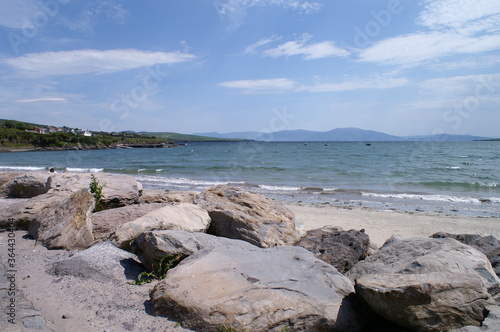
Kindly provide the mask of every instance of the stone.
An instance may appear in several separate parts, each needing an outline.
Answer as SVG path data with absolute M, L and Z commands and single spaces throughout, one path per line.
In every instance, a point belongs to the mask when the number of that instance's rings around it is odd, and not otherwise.
M 500 242 L 493 236 L 482 236 L 474 234 L 454 234 L 439 232 L 430 236 L 433 238 L 452 238 L 463 243 L 471 246 L 478 249 L 486 255 L 492 264 L 497 276 L 500 276 Z
M 139 235 L 144 232 L 158 230 L 185 230 L 193 232 L 205 232 L 208 228 L 211 220 L 207 211 L 194 204 L 184 203 L 177 205 L 170 205 L 153 211 L 133 221 L 120 225 L 110 234 L 109 238 L 112 243 L 118 247 L 126 250 L 130 250 L 130 242 Z
M 8 190 L 5 185 L 6 184 L 14 180 L 18 177 L 22 175 L 24 173 L 9 171 L 5 171 L 7 172 L 0 172 L 0 196 L 7 196 L 8 194 Z
M 51 173 L 45 172 L 28 172 L 30 173 L 25 173 L 8 182 L 1 187 L 3 187 L 2 191 L 9 197 L 22 198 L 31 198 L 48 192 L 50 188 L 48 184 Z
M 93 232 L 95 240 L 98 240 L 107 236 L 115 228 L 123 224 L 137 219 L 147 214 L 148 213 L 168 205 L 164 203 L 153 203 L 151 204 L 137 204 L 96 212 L 92 214 Z
M 51 205 L 45 206 L 45 208 L 35 215 L 29 226 L 28 234 L 40 242 L 49 249 L 84 249 L 90 246 L 94 240 L 92 233 L 92 225 L 90 216 L 94 207 L 95 201 L 93 197 L 87 189 L 83 189 L 72 194 L 67 198 L 60 202 L 56 201 Z
M 142 185 L 134 177 L 127 175 L 104 173 L 95 173 L 96 179 L 103 188 L 102 193 L 101 203 L 105 209 L 114 208 L 139 203 L 140 197 L 142 193 Z M 92 178 L 90 173 L 65 173 L 54 175 L 50 177 L 49 185 L 52 190 L 57 191 L 76 191 L 85 188 L 89 188 Z
M 136 237 L 131 244 L 131 251 L 136 254 L 148 271 L 157 271 L 159 262 L 164 256 L 181 254 L 185 256 L 190 256 L 201 250 L 208 249 L 212 249 L 217 246 L 226 245 L 226 246 L 233 245 L 239 242 L 223 237 L 219 237 L 204 233 L 197 233 L 175 230 L 165 230 L 142 233 Z
M 444 272 L 467 273 L 474 275 L 483 282 L 490 294 L 494 296 L 500 292 L 500 280 L 496 275 L 489 261 L 485 255 L 476 249 L 449 238 L 440 239 L 428 238 L 410 238 L 384 246 L 372 255 L 354 265 L 352 269 L 345 274 L 353 280 L 369 274 L 422 274 L 434 272 Z
M 485 307 L 494 303 L 480 279 L 471 274 L 452 272 L 436 272 L 423 274 L 377 274 L 364 276 L 356 280 L 356 293 L 361 296 L 374 311 L 384 318 L 412 331 L 445 331 L 469 325 L 479 326 L 483 320 Z
M 300 247 L 286 247 L 260 248 L 239 240 L 228 240 L 230 244 L 216 246 L 210 249 L 203 249 L 182 261 L 179 265 L 168 272 L 166 278 L 159 282 L 151 292 L 152 310 L 154 315 L 166 316 L 180 322 L 184 327 L 197 331 L 217 331 L 222 325 L 235 330 L 262 331 L 283 331 L 286 327 L 292 331 L 359 331 L 359 320 L 354 311 L 352 294 L 354 289 L 351 281 L 342 275 L 332 266 L 314 257 L 312 253 Z
M 301 239 L 297 245 L 310 251 L 318 258 L 332 265 L 341 273 L 347 272 L 353 265 L 367 256 L 370 249 L 370 241 L 369 237 L 366 233 L 356 230 L 342 231 L 338 231 L 329 227 L 311 230 L 307 231 L 305 237 Z
M 295 216 L 291 211 L 281 204 L 261 195 L 248 192 L 239 188 L 222 185 L 208 189 L 200 194 L 197 199 L 197 204 L 207 210 L 212 220 L 208 233 L 224 237 L 243 240 L 260 247 L 268 247 L 288 245 L 294 245 L 299 239 L 295 227 Z
M 473 326 L 468 326 L 461 328 L 452 330 L 451 332 L 484 332 L 486 331 L 491 332 L 495 332 L 500 331 L 500 306 L 496 305 L 490 305 L 485 308 L 487 315 L 483 322 L 482 321 L 481 327 Z
M 93 245 L 89 248 L 72 254 L 57 260 L 49 263 L 46 272 L 55 276 L 66 276 L 68 275 L 77 277 L 81 279 L 90 279 L 104 282 L 107 281 L 117 282 L 125 279 L 132 280 L 136 278 L 144 269 L 142 265 L 137 261 L 137 257 L 129 252 L 120 249 L 108 242 L 102 242 Z
M 155 190 L 144 190 L 140 200 L 141 203 L 151 204 L 154 203 L 167 203 L 171 204 L 186 203 L 190 203 L 194 204 L 196 202 L 196 198 L 199 193 L 190 191 L 182 191 L 170 192 L 166 191 L 162 192 Z

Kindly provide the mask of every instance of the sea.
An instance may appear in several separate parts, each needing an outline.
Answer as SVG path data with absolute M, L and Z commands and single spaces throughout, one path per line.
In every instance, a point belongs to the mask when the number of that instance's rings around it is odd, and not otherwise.
M 132 175 L 147 188 L 175 191 L 201 191 L 219 184 L 233 185 L 286 202 L 337 206 L 345 208 L 359 207 L 391 211 L 401 211 L 409 213 L 432 213 L 480 218 L 500 218 L 500 141 L 445 142 L 250 142 L 214 142 L 192 143 L 173 148 L 118 149 L 100 150 L 6 152 L 0 153 L 0 171 L 21 171 L 36 170 L 47 171 L 53 167 L 58 172 L 106 172 Z

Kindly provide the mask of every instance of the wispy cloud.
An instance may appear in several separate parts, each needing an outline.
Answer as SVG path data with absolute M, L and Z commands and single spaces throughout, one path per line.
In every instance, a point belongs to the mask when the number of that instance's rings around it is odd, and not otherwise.
M 295 82 L 289 79 L 283 78 L 278 78 L 274 79 L 247 80 L 230 81 L 224 82 L 219 84 L 220 86 L 244 90 L 246 92 L 250 92 L 254 91 L 263 92 L 263 91 L 272 92 L 272 91 L 277 92 L 291 90 L 296 86 Z
M 288 11 L 293 11 L 302 14 L 310 14 L 318 12 L 322 6 L 319 2 L 308 0 L 216 0 L 214 3 L 215 8 L 221 19 L 228 20 L 231 22 L 231 28 L 235 29 L 242 25 L 244 22 L 247 10 L 252 7 L 263 6 L 276 6 Z
M 116 72 L 159 64 L 172 64 L 191 60 L 196 57 L 191 54 L 179 52 L 151 52 L 132 49 L 104 50 L 79 50 L 55 52 L 32 53 L 20 57 L 4 59 L 3 62 L 17 70 L 19 74 L 30 77 L 37 77 L 80 74 L 99 74 Z
M 371 62 L 388 65 L 414 66 L 451 56 L 465 54 L 479 54 L 500 49 L 500 1 L 481 0 L 426 0 L 424 9 L 415 22 L 427 30 L 386 39 L 380 41 L 368 48 L 359 51 L 359 60 L 363 62 Z
M 252 54 L 257 53 L 258 49 L 266 45 L 268 45 L 281 39 L 281 37 L 279 36 L 270 36 L 272 37 L 264 38 L 249 46 L 245 48 L 244 53 L 245 54 Z
M 338 83 L 318 83 L 313 85 L 307 86 L 303 86 L 298 89 L 299 91 L 320 92 L 336 92 L 349 91 L 363 89 L 387 89 L 400 87 L 408 85 L 409 83 L 408 79 L 404 78 L 371 78 L 365 79 L 357 78 Z
M 23 103 L 40 102 L 68 102 L 67 99 L 63 98 L 53 97 L 45 97 L 43 98 L 29 99 L 25 99 L 13 100 L 13 102 Z

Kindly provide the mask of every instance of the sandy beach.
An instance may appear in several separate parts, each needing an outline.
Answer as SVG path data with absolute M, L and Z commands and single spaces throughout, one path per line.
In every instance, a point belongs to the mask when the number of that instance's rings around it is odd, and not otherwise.
M 76 252 L 61 250 L 48 250 L 25 236 L 26 231 L 15 231 L 16 245 L 16 278 L 17 296 L 25 298 L 32 307 L 28 313 L 36 313 L 46 321 L 43 331 L 187 331 L 174 322 L 164 318 L 151 316 L 149 309 L 149 293 L 155 283 L 140 286 L 130 285 L 123 267 L 120 267 L 121 280 L 106 280 L 97 275 L 93 278 L 80 278 L 72 275 L 56 276 L 47 273 L 48 264 L 58 259 L 71 257 Z M 344 229 L 365 229 L 374 245 L 380 246 L 395 233 L 405 238 L 430 235 L 436 232 L 469 233 L 494 236 L 500 239 L 500 221 L 495 218 L 481 218 L 471 219 L 441 215 L 404 213 L 393 211 L 381 211 L 360 207 L 350 207 L 344 208 L 326 205 L 307 205 L 298 203 L 287 205 L 296 215 L 297 224 L 307 230 L 329 226 L 338 226 Z M 8 249 L 6 244 L 9 232 L 1 232 L 0 237 L 0 248 L 3 258 Z M 19 310 L 17 326 L 5 325 L 5 318 L 2 327 L 8 327 L 7 331 L 23 331 L 21 319 Z

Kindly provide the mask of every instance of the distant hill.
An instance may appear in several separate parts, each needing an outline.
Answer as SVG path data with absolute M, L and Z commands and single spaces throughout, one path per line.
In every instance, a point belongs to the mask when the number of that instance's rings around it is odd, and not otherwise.
M 178 143 L 191 142 L 202 142 L 223 141 L 236 141 L 241 139 L 230 138 L 218 137 L 207 135 L 200 135 L 192 134 L 194 135 L 187 134 L 183 134 L 171 132 L 147 132 L 143 131 L 135 134 L 138 134 L 150 136 L 154 136 L 161 139 L 165 139 L 173 141 Z M 127 131 L 130 133 L 135 133 L 131 131 Z
M 235 132 L 222 134 L 214 132 L 201 133 L 195 134 L 198 135 L 227 139 L 232 138 L 249 139 L 261 141 L 469 141 L 489 139 L 490 138 L 467 135 L 452 135 L 446 134 L 422 136 L 413 136 L 403 137 L 391 135 L 380 132 L 355 128 L 339 128 L 324 132 L 302 130 L 287 130 L 270 133 L 257 132 L 253 131 L 243 132 Z

